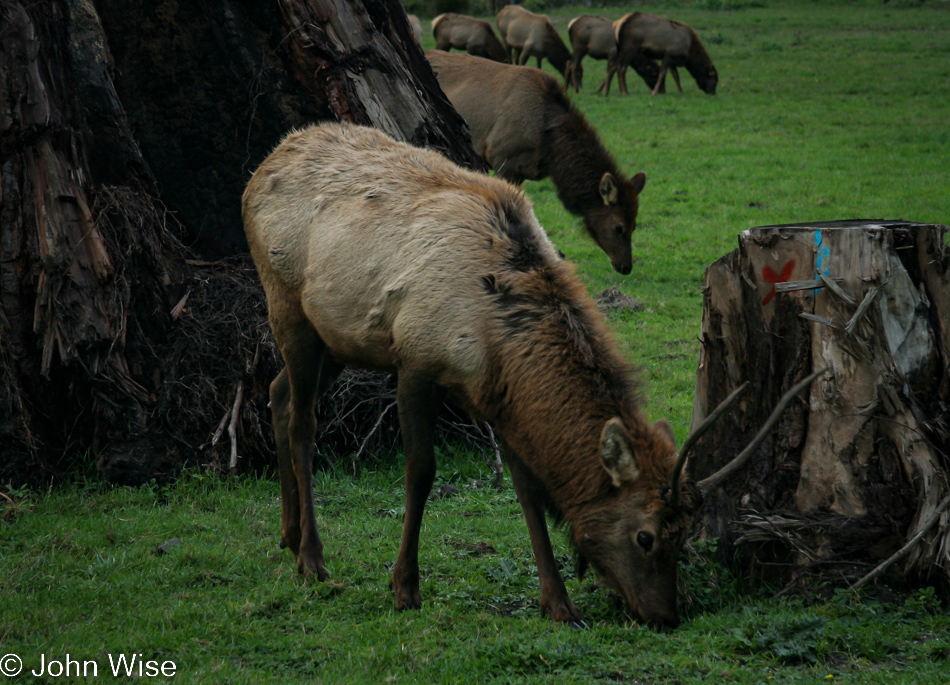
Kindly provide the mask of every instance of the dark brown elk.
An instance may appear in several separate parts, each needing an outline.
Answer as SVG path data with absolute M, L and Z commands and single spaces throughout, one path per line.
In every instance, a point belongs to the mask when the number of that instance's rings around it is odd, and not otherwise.
M 468 124 L 477 150 L 498 175 L 514 183 L 551 177 L 565 209 L 582 217 L 585 228 L 610 259 L 614 269 L 623 275 L 632 270 L 631 236 L 636 227 L 639 195 L 647 181 L 643 171 L 626 180 L 588 121 L 570 102 L 553 75 L 533 68 L 502 64 L 466 55 L 427 51 L 426 55 L 447 97 Z
M 715 94 L 718 81 L 718 74 L 708 53 L 694 30 L 685 23 L 639 12 L 624 15 L 617 23 L 618 57 L 618 82 L 623 93 L 627 93 L 625 71 L 627 66 L 633 66 L 652 90 L 653 94 L 665 92 L 665 78 L 668 71 L 672 73 L 678 89 L 682 93 L 677 67 L 684 66 L 696 81 L 700 89 L 709 94 Z M 654 60 L 660 60 L 660 65 L 656 80 L 651 80 L 655 64 Z M 608 90 L 610 76 L 606 81 Z M 653 64 L 652 70 L 647 64 Z
M 282 544 L 294 550 L 301 573 L 323 580 L 329 576 L 314 513 L 312 473 L 315 428 L 314 405 L 346 364 L 397 373 L 398 414 L 404 443 L 406 503 L 402 541 L 391 579 L 397 609 L 420 608 L 418 549 L 421 519 L 436 471 L 433 443 L 436 416 L 444 397 L 450 397 L 475 417 L 492 423 L 502 440 L 514 487 L 524 512 L 539 573 L 541 607 L 553 620 L 580 623 L 580 614 L 568 595 L 554 558 L 545 519 L 546 510 L 565 522 L 577 552 L 644 622 L 659 626 L 677 625 L 676 569 L 678 556 L 701 497 L 696 486 L 682 480 L 670 426 L 664 421 L 651 425 L 643 414 L 635 382 L 572 265 L 559 258 L 520 190 L 499 179 L 463 170 L 439 154 L 398 143 L 379 131 L 347 124 L 323 124 L 289 134 L 254 174 L 243 197 L 243 216 L 250 249 L 267 296 L 270 323 L 286 365 L 270 387 L 281 486 Z
M 469 54 L 505 63 L 510 61 L 506 50 L 496 36 L 492 27 L 489 22 L 464 15 L 449 13 L 437 16 L 432 22 L 432 28 L 438 50 L 448 51 L 452 48 L 465 51 Z
M 541 68 L 543 58 L 547 58 L 552 65 L 566 78 L 566 71 L 571 54 L 548 17 L 530 12 L 517 5 L 508 5 L 499 12 L 496 19 L 502 42 L 510 57 L 513 64 L 525 65 L 530 57 L 536 57 L 537 67 Z
M 568 87 L 574 86 L 575 92 L 579 92 L 582 86 L 583 73 L 582 60 L 588 55 L 595 59 L 607 61 L 608 80 L 616 70 L 616 63 L 618 54 L 616 36 L 612 22 L 604 17 L 592 15 L 584 15 L 573 19 L 568 23 L 568 32 L 572 48 L 572 56 L 568 66 L 566 79 Z

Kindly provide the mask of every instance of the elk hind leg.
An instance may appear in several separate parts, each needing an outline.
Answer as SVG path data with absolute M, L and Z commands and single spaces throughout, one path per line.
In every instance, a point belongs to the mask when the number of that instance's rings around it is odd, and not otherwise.
M 423 513 L 435 477 L 436 469 L 434 450 L 434 436 L 438 414 L 445 392 L 426 375 L 400 370 L 397 380 L 397 405 L 405 455 L 405 473 L 406 507 L 401 545 L 396 563 L 392 570 L 391 587 L 395 592 L 396 609 L 421 609 L 421 595 L 419 587 L 418 545 Z
M 330 386 L 343 368 L 332 358 L 326 346 L 301 312 L 291 324 L 286 316 L 279 322 L 272 316 L 272 326 L 286 365 L 271 386 L 271 400 L 282 493 L 282 546 L 289 546 L 297 557 L 299 571 L 308 578 L 314 575 L 321 581 L 328 577 L 324 559 L 322 542 L 316 525 L 313 498 L 313 473 L 314 441 L 316 429 L 315 402 Z
M 608 96 L 611 82 L 617 70 L 617 64 L 615 60 L 609 59 L 607 66 L 607 72 L 605 80 L 598 88 L 596 92 L 600 93 L 601 91 L 606 96 Z M 620 86 L 620 78 L 618 75 L 618 89 Z M 622 89 L 620 94 L 623 94 Z
M 300 522 L 300 507 L 298 483 L 293 467 L 289 437 L 290 401 L 290 390 L 289 377 L 285 366 L 270 385 L 270 403 L 281 487 L 281 548 L 289 547 L 296 557 L 299 551 L 301 535 Z
M 584 625 L 579 611 L 570 598 L 554 557 L 546 520 L 544 502 L 547 496 L 543 488 L 532 473 L 510 449 L 504 449 L 514 487 L 525 516 L 538 571 L 540 588 L 540 603 L 543 612 L 556 622 L 568 622 L 577 626 Z

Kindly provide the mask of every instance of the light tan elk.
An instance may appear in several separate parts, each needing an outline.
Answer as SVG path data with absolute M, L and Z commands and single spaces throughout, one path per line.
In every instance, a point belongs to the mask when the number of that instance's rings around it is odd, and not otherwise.
M 437 16 L 432 22 L 432 28 L 436 43 L 436 50 L 448 51 L 453 48 L 465 51 L 470 54 L 505 63 L 510 62 L 507 52 L 496 36 L 492 27 L 489 22 L 464 15 L 448 13 Z
M 622 17 L 616 24 L 618 47 L 618 82 L 622 93 L 627 94 L 625 71 L 627 66 L 633 66 L 652 90 L 653 95 L 665 92 L 665 79 L 667 71 L 671 72 L 678 89 L 682 93 L 677 67 L 682 66 L 692 75 L 701 90 L 709 94 L 715 94 L 718 81 L 718 74 L 708 53 L 694 30 L 685 23 L 635 11 Z M 656 68 L 654 60 L 660 60 L 659 72 L 653 81 L 653 74 Z M 605 82 L 608 90 L 611 74 Z
M 585 15 L 572 19 L 568 25 L 568 32 L 572 48 L 572 56 L 568 66 L 566 79 L 568 87 L 573 87 L 578 93 L 582 86 L 583 73 L 582 60 L 587 55 L 599 60 L 607 60 L 607 74 L 609 79 L 615 71 L 618 52 L 616 36 L 612 22 L 604 17 L 592 15 Z
M 329 123 L 290 134 L 256 171 L 243 197 L 243 218 L 251 252 L 267 296 L 271 326 L 286 364 L 270 387 L 281 486 L 282 544 L 294 550 L 301 573 L 324 580 L 328 573 L 314 514 L 312 472 L 316 402 L 346 364 L 397 373 L 398 414 L 404 443 L 406 503 L 402 541 L 391 579 L 397 609 L 420 608 L 418 546 L 422 514 L 436 471 L 432 436 L 442 398 L 450 396 L 474 417 L 491 422 L 501 437 L 514 486 L 524 512 L 539 574 L 541 608 L 555 621 L 581 622 L 580 614 L 568 595 L 552 552 L 544 511 L 564 520 L 578 553 L 644 622 L 657 626 L 677 624 L 676 569 L 678 556 L 701 496 L 696 486 L 682 481 L 669 423 L 649 424 L 641 410 L 637 386 L 572 265 L 558 257 L 521 192 L 504 181 L 461 169 L 439 154 L 398 143 L 375 129 Z
M 565 209 L 583 218 L 584 227 L 610 259 L 614 270 L 627 275 L 632 270 L 631 236 L 636 227 L 639 195 L 647 179 L 643 171 L 626 180 L 588 121 L 570 102 L 555 78 L 547 73 L 533 68 L 502 64 L 466 55 L 427 51 L 426 55 L 447 97 L 469 125 L 475 147 L 497 175 L 515 183 L 551 177 Z
M 423 31 L 421 22 L 418 16 L 414 14 L 408 14 L 407 16 L 414 37 L 417 43 L 421 45 L 423 37 Z
M 509 54 L 512 63 L 525 65 L 530 57 L 536 57 L 537 67 L 541 68 L 543 58 L 547 58 L 552 65 L 566 78 L 566 70 L 571 54 L 548 17 L 530 12 L 517 5 L 508 5 L 499 12 L 496 19 L 502 42 Z

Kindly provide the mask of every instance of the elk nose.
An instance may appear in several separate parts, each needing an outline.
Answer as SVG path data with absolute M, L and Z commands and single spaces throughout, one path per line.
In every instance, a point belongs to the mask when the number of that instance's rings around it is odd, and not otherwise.
M 615 270 L 616 271 L 623 275 L 627 275 L 632 271 L 632 266 L 628 264 L 622 265 L 612 261 L 612 265 Z

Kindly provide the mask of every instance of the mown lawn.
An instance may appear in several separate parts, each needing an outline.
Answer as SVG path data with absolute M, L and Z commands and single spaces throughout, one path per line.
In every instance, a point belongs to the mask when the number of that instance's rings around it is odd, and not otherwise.
M 239 477 L 223 483 L 208 474 L 188 473 L 174 486 L 110 489 L 93 481 L 57 485 L 47 491 L 10 491 L 0 502 L 0 656 L 17 654 L 27 668 L 10 682 L 30 682 L 41 661 L 95 661 L 99 678 L 112 679 L 109 655 L 175 664 L 175 682 L 542 682 L 937 683 L 950 679 L 950 615 L 931 589 L 861 594 L 824 592 L 820 577 L 810 598 L 775 597 L 776 589 L 749 585 L 709 562 L 703 546 L 692 549 L 682 565 L 686 592 L 685 622 L 674 633 L 660 633 L 637 626 L 593 580 L 575 578 L 569 549 L 556 534 L 569 589 L 591 628 L 581 631 L 553 625 L 538 614 L 536 577 L 526 529 L 511 487 L 496 493 L 480 456 L 441 447 L 438 485 L 452 483 L 460 493 L 429 504 L 421 546 L 423 611 L 397 614 L 387 583 L 399 542 L 403 497 L 399 464 L 383 462 L 358 474 L 320 473 L 317 482 L 318 516 L 333 578 L 325 584 L 304 584 L 289 552 L 279 550 L 279 487 L 271 477 Z M 559 203 L 549 181 L 526 183 L 540 220 L 563 252 L 576 263 L 592 294 L 612 285 L 643 303 L 642 310 L 610 319 L 625 352 L 644 369 L 651 418 L 669 417 L 681 441 L 689 426 L 700 324 L 702 275 L 707 265 L 735 247 L 737 232 L 754 225 L 862 217 L 950 223 L 950 3 L 864 0 L 829 2 L 707 0 L 636 7 L 686 21 L 699 30 L 721 75 L 718 95 L 706 96 L 684 72 L 684 93 L 653 97 L 633 74 L 628 97 L 594 95 L 605 65 L 587 60 L 584 91 L 574 97 L 628 173 L 643 169 L 649 177 L 633 242 L 634 273 L 620 277 Z M 564 36 L 570 17 L 592 10 L 616 18 L 623 10 L 566 9 L 551 13 Z M 82 679 L 44 676 L 42 682 Z

